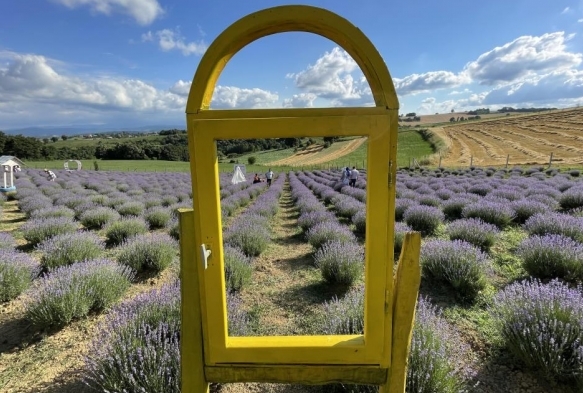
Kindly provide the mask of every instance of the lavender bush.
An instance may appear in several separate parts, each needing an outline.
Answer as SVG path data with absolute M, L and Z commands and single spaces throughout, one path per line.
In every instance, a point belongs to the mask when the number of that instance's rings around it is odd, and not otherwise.
M 437 208 L 429 206 L 418 205 L 410 207 L 404 214 L 404 220 L 409 227 L 416 231 L 419 231 L 424 236 L 433 235 L 445 218 L 443 212 Z
M 77 224 L 69 218 L 63 217 L 48 217 L 50 218 L 38 219 L 32 219 L 23 224 L 20 229 L 22 232 L 24 238 L 32 245 L 36 245 L 51 237 L 62 234 L 69 234 L 74 233 L 77 229 Z
M 7 250 L 14 249 L 16 245 L 16 241 L 12 235 L 8 232 L 0 232 L 0 250 Z
M 364 207 L 363 209 L 356 212 L 352 217 L 352 222 L 355 226 L 355 229 L 357 233 L 361 234 L 365 234 L 366 230 L 366 210 Z
M 495 225 L 499 228 L 503 228 L 510 225 L 514 217 L 514 212 L 508 204 L 506 203 L 493 202 L 489 200 L 482 200 L 482 201 L 470 204 L 463 208 L 462 212 L 462 216 L 466 218 L 477 218 L 487 223 Z
M 157 229 L 165 227 L 171 219 L 172 215 L 169 209 L 159 207 L 155 207 L 149 209 L 144 212 L 144 217 L 150 228 L 151 229 Z
M 538 213 L 543 213 L 549 211 L 549 206 L 541 202 L 534 201 L 529 199 L 523 199 L 512 202 L 510 206 L 514 213 L 514 221 L 517 223 L 522 224 L 532 216 Z
M 180 288 L 178 282 L 153 291 L 144 293 L 114 308 L 97 330 L 98 334 L 91 343 L 86 359 L 87 371 L 85 382 L 99 392 L 113 392 L 174 393 L 180 391 Z
M 124 241 L 117 259 L 119 263 L 126 265 L 130 267 L 137 272 L 148 271 L 160 272 L 167 268 L 173 261 L 178 251 L 178 243 L 167 234 L 157 233 L 137 235 Z
M 583 243 L 583 218 L 575 217 L 564 214 L 550 212 L 536 214 L 531 217 L 525 222 L 524 227 L 527 232 L 532 235 L 539 235 L 554 234 L 566 236 Z
M 88 229 L 100 229 L 107 225 L 111 223 L 119 220 L 121 216 L 117 211 L 111 208 L 107 207 L 96 207 L 96 208 L 84 212 L 80 217 L 80 223 Z
M 79 232 L 71 234 L 64 234 L 55 236 L 44 241 L 37 246 L 37 250 L 42 252 L 41 265 L 46 269 L 50 269 L 75 263 L 98 258 L 105 251 L 105 243 L 96 235 L 89 232 Z
M 583 207 L 583 187 L 579 187 L 575 188 L 575 187 L 571 188 L 562 194 L 559 199 L 559 203 L 562 209 L 567 210 L 579 208 Z
M 573 382 L 579 390 L 583 388 L 583 297 L 580 287 L 571 289 L 556 279 L 545 285 L 538 280 L 515 283 L 507 287 L 496 296 L 492 312 L 506 346 L 513 354 L 527 366 L 550 380 Z
M 76 319 L 82 318 L 92 311 L 99 311 L 107 308 L 117 300 L 129 288 L 133 273 L 129 268 L 121 266 L 110 260 L 94 260 L 57 268 L 42 278 L 30 291 L 26 306 L 26 315 L 34 324 L 44 327 L 61 327 Z
M 257 256 L 267 249 L 270 239 L 270 234 L 265 224 L 261 224 L 267 219 L 256 216 L 255 218 L 246 216 L 244 220 L 239 220 L 228 228 L 224 234 L 224 242 L 227 244 L 240 249 L 246 254 L 250 256 Z
M 348 286 L 352 285 L 362 276 L 364 268 L 364 248 L 355 242 L 344 242 L 335 240 L 325 243 L 316 253 L 314 257 L 316 267 L 320 269 L 323 279 L 330 284 L 336 284 Z
M 301 214 L 298 218 L 298 227 L 299 225 L 304 232 L 308 230 L 315 225 L 321 222 L 328 221 L 336 221 L 336 217 L 332 212 L 325 210 L 317 210 L 313 211 L 311 210 Z
M 437 240 L 426 241 L 422 246 L 420 260 L 423 273 L 432 278 L 446 283 L 454 289 L 463 298 L 473 300 L 486 285 L 486 275 L 488 268 L 489 262 L 485 254 L 471 244 L 458 240 L 451 241 Z
M 64 206 L 54 206 L 46 208 L 35 210 L 30 214 L 30 218 L 39 219 L 53 217 L 65 217 L 71 219 L 75 218 L 75 212 L 72 210 Z
M 251 259 L 240 249 L 226 245 L 224 248 L 224 263 L 226 288 L 230 291 L 239 291 L 250 283 L 253 270 L 251 263 Z
M 320 249 L 326 242 L 336 241 L 348 243 L 355 243 L 356 241 L 354 234 L 346 227 L 335 221 L 326 221 L 314 225 L 306 234 L 307 241 L 316 249 Z
M 464 391 L 464 382 L 450 361 L 452 350 L 459 340 L 451 333 L 451 329 L 442 317 L 440 312 L 425 299 L 421 298 L 418 301 L 408 361 L 406 393 L 460 393 Z M 342 299 L 335 298 L 324 305 L 325 316 L 322 328 L 322 334 L 362 334 L 364 330 L 364 288 L 360 287 L 351 291 Z M 352 392 L 376 392 L 378 388 L 369 386 L 340 386 L 336 385 L 337 391 Z
M 38 274 L 40 269 L 38 265 L 30 255 L 14 250 L 4 249 L 0 249 L 0 302 L 8 301 L 16 297 L 29 287 L 32 281 Z
M 579 280 L 583 280 L 583 245 L 565 236 L 552 234 L 541 236 L 535 235 L 524 240 L 520 245 L 517 251 L 519 255 L 522 259 L 525 270 L 531 275 L 540 279 L 559 278 L 572 281 Z
M 494 225 L 486 223 L 479 219 L 473 218 L 468 219 L 462 219 L 454 221 L 448 225 L 446 231 L 451 241 L 452 240 L 462 240 L 475 246 L 487 252 L 494 243 L 499 232 L 497 227 Z
M 134 201 L 128 201 L 116 207 L 115 208 L 120 215 L 125 216 L 138 216 L 142 214 L 144 210 L 144 205 L 142 202 Z
M 404 240 L 405 234 L 412 231 L 410 227 L 403 223 L 396 222 L 395 224 L 394 235 L 394 254 L 396 255 L 400 254 Z
M 111 223 L 106 229 L 105 233 L 107 245 L 113 246 L 121 244 L 126 240 L 134 236 L 148 232 L 148 225 L 142 218 L 134 217 L 125 217 L 117 221 Z

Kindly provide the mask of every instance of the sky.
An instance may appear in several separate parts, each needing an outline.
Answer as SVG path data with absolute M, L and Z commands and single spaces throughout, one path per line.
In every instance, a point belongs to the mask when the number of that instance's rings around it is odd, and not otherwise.
M 185 107 L 191 81 L 201 58 L 212 41 L 232 23 L 252 12 L 287 3 L 282 1 L 164 0 L 5 0 L 0 2 L 0 130 L 45 126 L 139 127 L 155 124 L 185 128 Z M 325 8 L 342 16 L 358 27 L 374 44 L 386 63 L 398 94 L 401 113 L 434 114 L 488 107 L 493 111 L 505 106 L 522 107 L 572 107 L 583 103 L 583 0 L 493 0 L 482 2 L 461 1 L 379 0 L 341 1 L 316 0 L 296 3 Z M 246 108 L 369 106 L 373 104 L 369 86 L 355 62 L 339 45 L 318 35 L 294 32 L 277 34 L 260 39 L 243 48 L 226 66 L 215 88 L 211 109 Z

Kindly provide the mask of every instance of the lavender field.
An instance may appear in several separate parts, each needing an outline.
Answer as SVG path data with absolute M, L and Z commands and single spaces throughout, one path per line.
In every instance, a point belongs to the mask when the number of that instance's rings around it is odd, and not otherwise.
M 49 182 L 41 171 L 29 170 L 18 173 L 17 192 L 2 199 L 2 224 L 0 236 L 0 392 L 179 392 L 180 315 L 177 208 L 193 206 L 189 173 L 58 172 L 56 182 Z M 395 260 L 399 253 L 404 233 L 411 230 L 422 232 L 422 282 L 408 370 L 407 392 L 579 392 L 583 390 L 583 184 L 577 172 L 538 168 L 477 168 L 465 170 L 399 170 L 397 181 Z M 354 187 L 342 186 L 337 170 L 279 173 L 270 188 L 264 183 L 230 185 L 228 174 L 221 178 L 221 201 L 230 335 L 285 335 L 361 333 L 363 329 L 363 266 L 366 229 L 366 170 Z M 320 387 L 235 384 L 212 387 L 215 392 L 374 392 L 374 387 L 333 385 Z

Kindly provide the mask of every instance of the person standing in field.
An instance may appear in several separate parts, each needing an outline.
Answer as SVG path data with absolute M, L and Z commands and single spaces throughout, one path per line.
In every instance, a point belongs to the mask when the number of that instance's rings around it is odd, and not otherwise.
M 56 178 L 56 174 L 52 171 L 45 168 L 45 172 L 48 176 L 48 180 L 50 181 L 54 181 Z
M 350 172 L 349 168 L 347 166 L 346 168 L 342 170 L 341 181 L 342 185 L 347 185 L 349 184 Z
M 267 184 L 268 187 L 270 187 L 273 177 L 274 174 L 272 170 L 270 169 L 269 169 L 265 176 L 266 176 Z
M 356 182 L 357 178 L 358 180 L 359 172 L 354 165 L 354 167 L 350 173 L 350 180 L 349 184 L 351 187 L 355 187 Z

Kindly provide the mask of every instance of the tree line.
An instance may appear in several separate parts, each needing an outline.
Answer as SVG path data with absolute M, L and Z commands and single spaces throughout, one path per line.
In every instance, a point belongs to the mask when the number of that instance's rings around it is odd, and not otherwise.
M 166 130 L 159 133 L 161 138 L 155 140 L 151 139 L 141 139 L 112 143 L 104 143 L 100 141 L 95 145 L 73 146 L 66 146 L 56 147 L 38 138 L 19 135 L 8 135 L 0 131 L 0 151 L 5 155 L 12 155 L 24 160 L 104 159 L 111 160 L 150 160 L 189 161 L 188 142 L 185 130 Z M 221 140 L 217 141 L 217 150 L 219 158 L 235 157 L 239 155 L 257 151 L 292 148 L 302 145 L 302 138 L 276 138 L 272 139 L 247 139 Z

